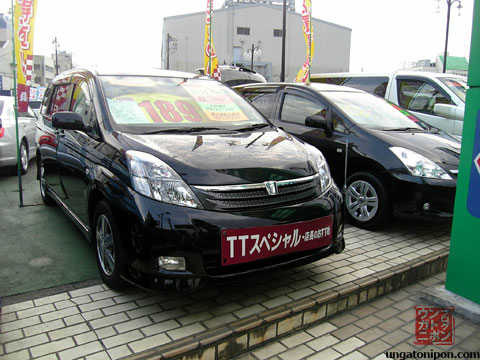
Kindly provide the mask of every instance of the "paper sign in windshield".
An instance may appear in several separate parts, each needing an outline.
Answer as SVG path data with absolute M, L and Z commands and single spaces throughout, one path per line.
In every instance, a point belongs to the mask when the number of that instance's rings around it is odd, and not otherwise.
M 244 121 L 249 119 L 246 116 L 230 96 L 224 92 L 223 88 L 207 87 L 209 88 L 192 83 L 187 82 L 182 84 L 184 88 L 194 99 L 210 121 L 227 122 Z
M 119 124 L 143 124 L 151 122 L 147 118 L 142 110 L 137 104 L 135 100 L 131 98 L 119 98 L 115 99 L 108 99 L 108 105 L 115 121 Z

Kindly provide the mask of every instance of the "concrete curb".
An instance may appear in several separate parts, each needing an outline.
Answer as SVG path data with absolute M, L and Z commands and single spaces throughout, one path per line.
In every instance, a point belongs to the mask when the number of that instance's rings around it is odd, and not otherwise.
M 279 338 L 290 334 L 301 329 L 321 322 L 327 318 L 360 305 L 366 302 L 416 282 L 424 278 L 446 270 L 449 250 L 441 250 L 421 258 L 413 260 L 336 287 L 259 313 L 251 316 L 202 333 L 163 345 L 147 351 L 123 358 L 129 360 L 179 359 L 229 359 Z

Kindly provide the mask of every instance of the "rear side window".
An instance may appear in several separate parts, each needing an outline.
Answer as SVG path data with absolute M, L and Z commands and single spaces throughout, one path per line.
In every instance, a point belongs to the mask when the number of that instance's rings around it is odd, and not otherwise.
M 440 89 L 436 88 L 431 84 L 421 80 L 403 79 L 405 80 L 398 80 L 398 97 L 399 105 L 404 108 L 409 110 L 421 112 L 429 114 L 433 114 L 433 108 L 436 103 L 451 104 L 451 103 L 443 94 Z
M 365 91 L 378 96 L 385 97 L 386 90 L 388 82 L 388 77 L 350 77 L 345 80 L 341 85 L 352 87 L 361 90 Z
M 270 119 L 273 105 L 276 97 L 276 93 L 272 92 L 267 92 L 257 91 L 255 92 L 251 92 L 242 94 L 266 117 Z

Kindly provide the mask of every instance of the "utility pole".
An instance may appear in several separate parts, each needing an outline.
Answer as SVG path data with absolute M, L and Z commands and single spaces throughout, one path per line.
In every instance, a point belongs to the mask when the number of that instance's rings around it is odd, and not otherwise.
M 449 32 L 450 15 L 451 11 L 451 5 L 456 2 L 458 2 L 458 7 L 459 11 L 462 9 L 461 0 L 446 0 L 447 6 L 447 13 L 446 34 L 445 45 L 444 54 L 443 69 L 443 73 L 446 73 L 447 55 L 448 42 Z
M 283 15 L 282 36 L 282 45 L 281 64 L 281 68 L 280 81 L 283 82 L 285 81 L 285 57 L 286 37 L 286 6 L 287 0 L 283 0 Z
M 60 45 L 57 40 L 57 37 L 55 37 L 53 41 L 52 39 L 52 44 L 54 44 L 55 48 L 55 66 L 56 74 L 57 76 L 59 71 L 58 58 L 58 46 Z

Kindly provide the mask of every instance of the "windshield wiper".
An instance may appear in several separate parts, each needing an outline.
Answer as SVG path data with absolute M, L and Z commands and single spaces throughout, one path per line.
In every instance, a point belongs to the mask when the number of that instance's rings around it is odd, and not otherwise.
M 258 124 L 250 125 L 250 126 L 238 129 L 235 130 L 238 131 L 240 132 L 243 131 L 253 130 L 262 128 L 270 126 L 268 125 L 270 124 L 261 123 L 263 124 Z
M 397 128 L 393 128 L 383 129 L 383 131 L 421 131 L 425 131 L 424 129 L 416 127 L 401 127 Z
M 216 127 L 194 127 L 190 128 L 175 128 L 156 130 L 142 133 L 148 135 L 152 134 L 167 133 L 186 133 L 199 132 L 213 130 L 227 131 L 231 131 L 232 130 L 218 128 Z

